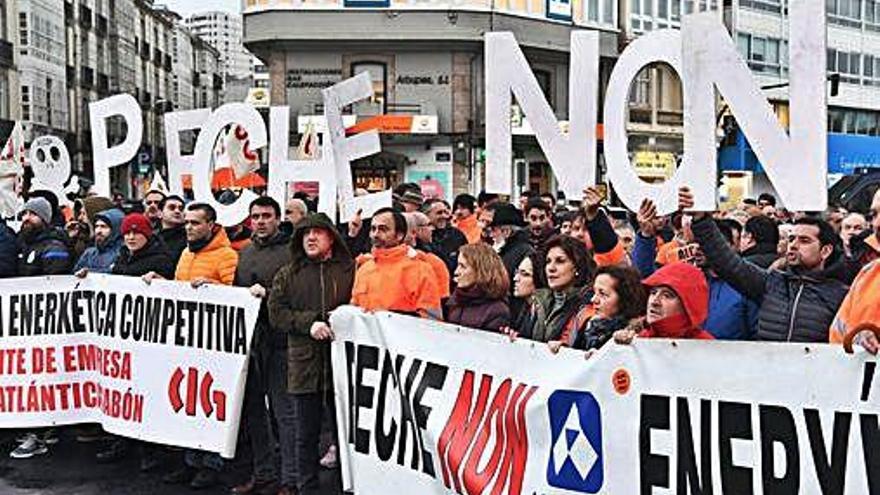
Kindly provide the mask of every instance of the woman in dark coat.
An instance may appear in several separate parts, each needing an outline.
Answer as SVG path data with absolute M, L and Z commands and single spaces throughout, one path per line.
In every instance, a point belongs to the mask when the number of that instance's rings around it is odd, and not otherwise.
M 445 320 L 454 324 L 491 331 L 498 331 L 510 325 L 511 315 L 506 299 L 509 291 L 510 281 L 502 260 L 494 250 L 485 244 L 474 244 L 461 247 L 459 251 L 458 264 L 454 274 L 455 289 L 445 305 Z
M 131 213 L 124 218 L 121 229 L 124 243 L 112 268 L 111 274 L 131 276 L 142 276 L 150 272 L 154 272 L 169 280 L 174 280 L 175 265 L 166 247 L 159 237 L 154 235 L 149 221 L 144 215 L 137 213 Z

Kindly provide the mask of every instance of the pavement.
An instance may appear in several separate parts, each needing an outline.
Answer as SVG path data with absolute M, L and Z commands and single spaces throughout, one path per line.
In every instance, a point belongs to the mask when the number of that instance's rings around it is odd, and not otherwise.
M 250 470 L 249 452 L 240 447 L 238 455 L 223 472 L 223 484 L 215 489 L 195 491 L 184 485 L 164 485 L 161 480 L 162 475 L 173 470 L 182 457 L 182 451 L 168 451 L 164 456 L 165 468 L 153 473 L 143 473 L 138 470 L 139 459 L 136 454 L 117 464 L 100 464 L 95 461 L 95 454 L 105 443 L 77 443 L 69 427 L 61 430 L 61 442 L 51 447 L 49 453 L 29 459 L 10 459 L 8 453 L 16 447 L 14 439 L 19 432 L 10 430 L 0 431 L 0 495 L 144 495 L 151 494 L 174 495 L 210 495 L 229 494 L 232 486 L 247 480 Z M 337 483 L 338 471 L 321 470 L 321 493 L 331 495 L 343 493 Z

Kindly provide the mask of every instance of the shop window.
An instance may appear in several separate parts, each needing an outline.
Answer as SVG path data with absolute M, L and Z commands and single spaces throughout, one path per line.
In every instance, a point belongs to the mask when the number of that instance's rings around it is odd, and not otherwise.
M 369 73 L 373 90 L 373 94 L 369 101 L 356 104 L 356 114 L 363 115 L 385 114 L 387 105 L 386 97 L 387 93 L 387 64 L 379 62 L 360 62 L 352 64 L 351 69 L 352 75 L 356 75 L 365 72 Z

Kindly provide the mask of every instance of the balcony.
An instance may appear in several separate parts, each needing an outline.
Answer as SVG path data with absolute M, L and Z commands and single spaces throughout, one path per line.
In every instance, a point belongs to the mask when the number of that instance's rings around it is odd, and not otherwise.
M 14 58 L 14 52 L 13 47 L 11 43 L 5 40 L 0 40 L 0 67 L 8 68 L 13 66 Z
M 79 23 L 81 28 L 86 30 L 91 29 L 92 25 L 92 12 L 90 8 L 84 4 L 80 4 L 79 13 Z

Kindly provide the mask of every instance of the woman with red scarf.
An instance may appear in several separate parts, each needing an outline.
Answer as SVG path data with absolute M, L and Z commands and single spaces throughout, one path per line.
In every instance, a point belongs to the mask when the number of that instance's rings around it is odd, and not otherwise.
M 701 328 L 708 314 L 709 290 L 705 278 L 700 270 L 691 264 L 680 262 L 674 262 L 663 267 L 642 282 L 649 291 L 645 328 L 637 333 L 631 330 L 622 330 L 615 333 L 614 338 L 617 343 L 628 344 L 637 336 L 643 338 L 697 339 L 710 340 L 714 337 Z

